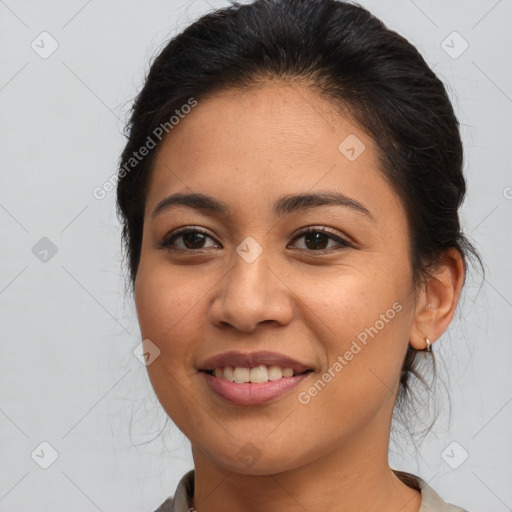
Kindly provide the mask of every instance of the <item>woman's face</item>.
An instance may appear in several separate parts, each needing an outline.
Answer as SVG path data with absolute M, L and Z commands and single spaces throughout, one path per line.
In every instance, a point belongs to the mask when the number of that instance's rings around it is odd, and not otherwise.
M 227 91 L 198 103 L 162 143 L 147 196 L 140 264 L 136 280 L 136 305 L 143 339 L 149 339 L 161 352 L 147 367 L 152 385 L 165 411 L 192 443 L 195 454 L 229 470 L 249 474 L 277 473 L 359 446 L 367 450 L 377 445 L 387 451 L 387 437 L 402 364 L 414 321 L 407 221 L 400 199 L 380 173 L 375 144 L 353 121 L 334 113 L 333 106 L 304 88 L 273 84 L 248 92 Z M 158 203 L 177 193 L 209 196 L 209 202 L 163 204 L 155 213 Z M 292 199 L 305 193 L 338 200 Z M 184 227 L 189 233 L 171 237 Z M 217 376 L 205 372 L 217 368 Z M 222 202 L 224 209 L 213 207 Z

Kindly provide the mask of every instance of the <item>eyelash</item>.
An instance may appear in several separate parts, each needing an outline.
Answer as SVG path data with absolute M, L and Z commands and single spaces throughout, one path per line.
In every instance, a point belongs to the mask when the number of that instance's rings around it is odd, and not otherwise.
M 209 249 L 177 249 L 172 246 L 176 239 L 186 234 L 196 233 L 200 233 L 214 240 L 214 238 L 207 232 L 199 228 L 185 228 L 176 232 L 166 235 L 161 241 L 157 243 L 157 248 L 173 251 L 196 253 L 204 252 L 204 251 Z M 293 242 L 311 233 L 322 233 L 328 236 L 330 239 L 335 241 L 344 248 L 349 247 L 354 247 L 348 241 L 336 235 L 324 227 L 314 227 L 310 226 L 305 229 L 296 236 L 292 241 Z M 316 250 L 302 249 L 299 250 L 314 253 L 324 253 L 333 252 L 332 248 L 327 249 Z M 342 249 L 333 249 L 337 251 Z

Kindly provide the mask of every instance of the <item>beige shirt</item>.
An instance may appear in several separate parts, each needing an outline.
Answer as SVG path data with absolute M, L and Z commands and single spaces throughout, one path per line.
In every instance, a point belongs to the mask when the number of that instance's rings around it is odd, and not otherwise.
M 393 470 L 398 477 L 408 485 L 415 488 L 421 492 L 422 496 L 422 500 L 421 507 L 419 512 L 468 512 L 467 510 L 445 502 L 423 479 L 412 474 Z M 167 499 L 155 512 L 195 512 L 191 505 L 191 499 L 193 495 L 194 487 L 194 470 L 191 470 L 183 476 L 178 485 L 174 496 Z

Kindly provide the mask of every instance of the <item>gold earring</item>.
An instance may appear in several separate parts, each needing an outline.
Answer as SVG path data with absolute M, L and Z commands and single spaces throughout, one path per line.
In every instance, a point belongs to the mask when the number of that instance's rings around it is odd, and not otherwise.
M 427 343 L 426 350 L 427 352 L 431 352 L 432 348 L 431 347 L 431 343 L 428 337 L 426 337 L 426 345 Z

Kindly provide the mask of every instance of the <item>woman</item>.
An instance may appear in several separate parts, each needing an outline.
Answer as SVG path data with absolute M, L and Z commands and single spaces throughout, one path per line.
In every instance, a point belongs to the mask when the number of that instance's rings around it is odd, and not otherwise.
M 202 17 L 169 42 L 153 63 L 144 86 L 135 102 L 119 170 L 118 207 L 150 380 L 163 409 L 191 442 L 195 469 L 183 477 L 175 493 L 157 511 L 307 510 L 432 512 L 464 510 L 446 503 L 422 478 L 389 468 L 388 447 L 393 409 L 404 402 L 420 361 L 433 358 L 433 347 L 452 320 L 465 279 L 468 256 L 479 257 L 460 229 L 458 212 L 465 193 L 459 125 L 444 88 L 415 48 L 360 6 L 332 0 L 260 0 L 247 5 L 235 4 Z

